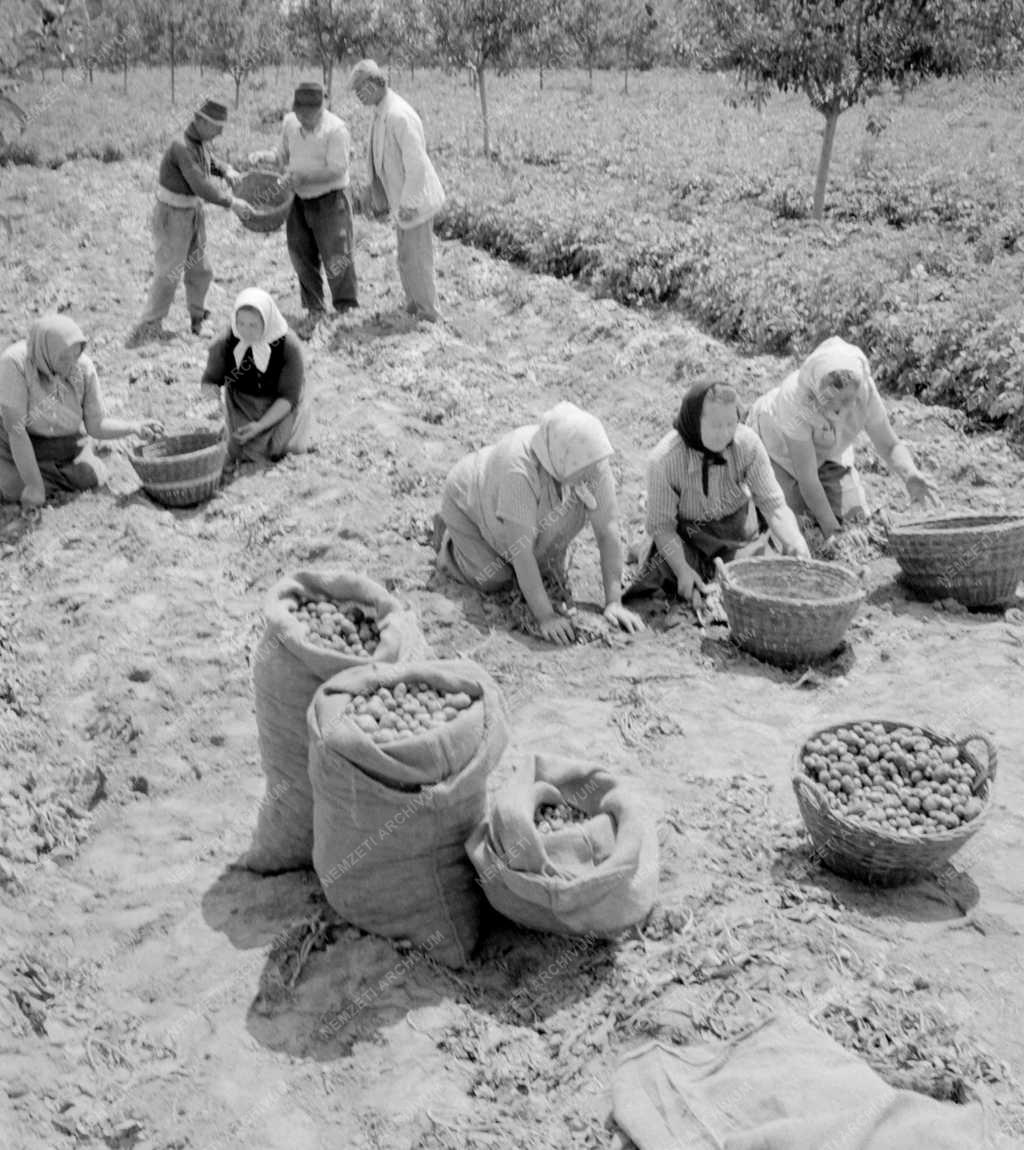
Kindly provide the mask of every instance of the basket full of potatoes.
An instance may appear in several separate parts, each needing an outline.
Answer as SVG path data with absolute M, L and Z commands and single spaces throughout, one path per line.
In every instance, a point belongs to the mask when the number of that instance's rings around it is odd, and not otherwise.
M 888 720 L 858 720 L 819 729 L 798 748 L 793 783 L 798 804 L 817 856 L 833 872 L 880 886 L 895 886 L 935 874 L 980 829 L 990 809 L 998 752 L 986 736 L 974 733 L 956 742 L 923 726 Z M 968 748 L 977 742 L 985 749 L 983 759 Z

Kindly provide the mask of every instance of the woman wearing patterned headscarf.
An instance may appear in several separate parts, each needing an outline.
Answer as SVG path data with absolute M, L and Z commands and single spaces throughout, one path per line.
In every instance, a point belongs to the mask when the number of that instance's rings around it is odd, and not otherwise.
M 598 544 L 605 597 L 604 617 L 630 632 L 644 628 L 641 619 L 621 604 L 622 557 L 618 529 L 618 512 L 614 481 L 609 462 L 613 450 L 599 419 L 564 401 L 545 413 L 537 424 L 520 427 L 493 444 L 463 458 L 447 476 L 440 515 L 444 530 L 438 541 L 438 569 L 483 591 L 501 590 L 516 580 L 544 638 L 563 645 L 576 638 L 570 619 L 556 612 L 544 587 L 545 572 L 561 578 L 567 547 L 589 521 Z
M 93 453 L 89 438 L 112 439 L 137 434 L 160 434 L 163 426 L 156 420 L 124 420 L 106 416 L 95 366 L 85 351 L 86 338 L 77 324 L 66 315 L 45 315 L 31 325 L 26 339 L 9 346 L 0 356 L 0 501 L 19 502 L 27 509 L 40 507 L 57 492 L 89 489 L 105 482 L 105 469 Z
M 275 461 L 288 454 L 307 450 L 311 423 L 311 411 L 305 395 L 304 368 L 301 345 L 269 294 L 261 289 L 248 288 L 235 299 L 230 328 L 211 344 L 202 384 L 205 395 L 217 395 L 213 389 L 223 389 L 224 407 L 229 433 L 229 457 L 236 462 Z
M 641 550 L 638 572 L 627 591 L 627 597 L 665 588 L 696 608 L 699 594 L 707 594 L 716 558 L 726 561 L 765 550 L 768 542 L 758 523 L 758 511 L 782 554 L 809 557 L 809 550 L 773 472 L 770 460 L 755 432 L 739 423 L 738 398 L 732 386 L 707 378 L 691 386 L 684 395 L 675 425 L 650 453 L 647 471 L 646 545 Z
M 820 344 L 783 383 L 759 398 L 752 406 L 747 420 L 763 440 L 788 503 L 797 514 L 810 512 L 826 538 L 843 526 L 866 516 L 866 498 L 854 462 L 854 443 L 864 431 L 887 466 L 902 479 L 913 502 L 939 504 L 934 482 L 917 468 L 907 446 L 896 437 L 862 350 L 834 336 Z

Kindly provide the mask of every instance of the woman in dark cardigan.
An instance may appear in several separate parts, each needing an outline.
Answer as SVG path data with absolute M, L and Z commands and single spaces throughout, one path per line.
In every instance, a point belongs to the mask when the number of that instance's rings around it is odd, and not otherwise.
M 301 345 L 268 293 L 254 287 L 241 292 L 235 302 L 230 329 L 212 343 L 202 381 L 204 394 L 213 386 L 223 391 L 225 416 L 229 433 L 229 458 L 236 462 L 276 461 L 288 453 L 307 451 L 312 416 L 305 392 L 304 369 Z

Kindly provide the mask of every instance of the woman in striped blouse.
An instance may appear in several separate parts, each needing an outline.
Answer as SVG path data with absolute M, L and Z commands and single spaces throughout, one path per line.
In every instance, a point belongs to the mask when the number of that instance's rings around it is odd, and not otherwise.
M 738 395 L 730 385 L 707 379 L 691 386 L 684 396 L 674 427 L 650 453 L 647 470 L 647 542 L 641 553 L 640 569 L 627 594 L 646 594 L 663 587 L 696 607 L 699 595 L 707 595 L 716 557 L 728 562 L 741 553 L 749 555 L 765 549 L 767 544 L 759 524 L 758 512 L 771 533 L 774 544 L 785 554 L 809 558 L 809 549 L 774 474 L 768 454 L 754 430 L 739 423 Z

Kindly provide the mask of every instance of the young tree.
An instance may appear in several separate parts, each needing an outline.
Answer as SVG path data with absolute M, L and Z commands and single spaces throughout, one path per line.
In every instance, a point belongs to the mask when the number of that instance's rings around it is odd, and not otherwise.
M 140 23 L 150 55 L 154 59 L 166 58 L 170 67 L 170 98 L 173 105 L 176 100 L 176 68 L 188 43 L 197 20 L 197 7 L 189 0 L 144 0 L 137 4 Z
M 843 112 L 876 94 L 885 83 L 906 88 L 928 77 L 960 74 L 984 56 L 983 45 L 1006 42 L 997 21 L 1015 22 L 1017 4 L 979 0 L 709 0 L 708 14 L 723 45 L 728 63 L 737 68 L 751 98 L 762 104 L 770 90 L 802 90 L 825 121 L 814 196 L 814 218 L 822 219 L 829 167 L 838 119 Z
M 107 66 L 120 67 L 122 74 L 122 86 L 124 94 L 128 93 L 128 73 L 130 65 L 138 60 L 142 45 L 142 32 L 139 9 L 133 0 L 104 0 L 100 14 L 94 24 L 97 48 L 94 57 Z
M 545 70 L 559 66 L 565 59 L 567 52 L 567 35 L 565 25 L 568 7 L 567 0 L 552 0 L 541 12 L 538 22 L 530 31 L 526 38 L 526 50 L 531 60 L 538 67 L 538 76 L 539 88 L 543 91 Z
M 650 68 L 653 62 L 653 38 L 658 22 L 651 0 L 623 0 L 612 26 L 613 34 L 618 45 L 624 80 L 624 91 L 627 95 L 630 68 Z
M 490 135 L 485 76 L 489 68 L 500 74 L 513 68 L 516 53 L 541 19 L 541 0 L 428 0 L 428 13 L 437 45 L 449 69 L 469 66 L 474 70 L 483 124 L 483 142 L 485 155 L 491 156 Z
M 303 53 L 308 53 L 320 62 L 326 98 L 330 99 L 333 82 L 334 62 L 341 60 L 369 41 L 376 26 L 377 14 L 372 0 L 296 0 L 289 9 L 288 22 L 293 44 Z
M 232 76 L 235 87 L 234 107 L 239 107 L 241 84 L 261 63 L 273 43 L 283 32 L 283 15 L 275 0 L 210 0 L 206 6 L 203 29 L 209 48 L 206 54 L 207 62 Z
M 593 68 L 611 42 L 611 12 L 607 0 L 568 0 L 565 18 L 565 28 L 568 36 L 576 46 L 588 74 L 588 87 L 593 88 Z

